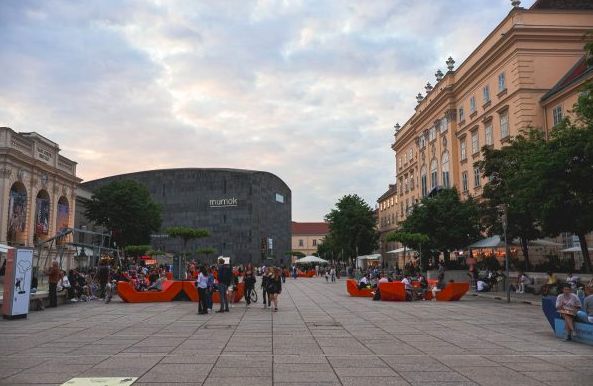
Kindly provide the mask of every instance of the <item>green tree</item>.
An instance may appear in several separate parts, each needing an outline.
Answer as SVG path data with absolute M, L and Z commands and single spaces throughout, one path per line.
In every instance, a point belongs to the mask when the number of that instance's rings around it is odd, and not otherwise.
M 118 246 L 137 245 L 150 243 L 150 234 L 158 230 L 161 225 L 161 207 L 151 199 L 150 194 L 143 184 L 130 180 L 123 181 L 115 181 L 100 187 L 95 190 L 90 200 L 84 200 L 85 216 L 91 221 L 112 231 L 113 239 Z
M 463 248 L 480 238 L 479 208 L 476 202 L 470 197 L 462 202 L 456 189 L 444 189 L 434 196 L 423 198 L 421 202 L 413 207 L 411 214 L 400 225 L 400 231 L 405 233 L 426 235 L 428 239 L 423 245 L 427 258 L 429 253 L 434 258 L 442 251 L 448 263 L 450 251 Z
M 361 198 L 357 194 L 343 196 L 336 204 L 336 208 L 332 209 L 325 217 L 325 221 L 329 224 L 330 231 L 328 236 L 335 255 L 343 257 L 353 257 L 358 255 L 371 254 L 378 246 L 378 238 L 373 209 Z
M 135 257 L 139 257 L 145 255 L 147 255 L 150 250 L 151 250 L 151 246 L 149 245 L 129 245 L 124 248 L 125 253 L 129 255 Z
M 497 234 L 501 235 L 503 231 L 499 213 L 501 205 L 507 205 L 507 237 L 511 240 L 516 238 L 520 239 L 523 255 L 525 259 L 525 271 L 531 268 L 528 245 L 529 241 L 542 237 L 542 232 L 537 221 L 537 211 L 532 202 L 535 187 L 531 183 L 527 161 L 531 158 L 540 156 L 545 153 L 547 145 L 541 130 L 532 129 L 512 139 L 510 144 L 500 149 L 495 149 L 488 147 L 482 148 L 483 160 L 476 163 L 484 176 L 489 178 L 489 182 L 484 186 L 482 197 L 482 222 L 489 234 Z
M 177 226 L 175 227 L 166 228 L 165 232 L 169 237 L 174 238 L 180 238 L 183 242 L 183 250 L 181 251 L 185 256 L 187 253 L 187 244 L 192 240 L 208 237 L 210 235 L 209 231 L 205 229 L 188 227 Z
M 305 254 L 303 252 L 297 251 L 290 251 L 286 254 L 289 256 L 297 256 L 295 257 L 300 258 L 305 257 Z
M 195 250 L 199 257 L 199 255 L 203 255 L 208 259 L 210 255 L 212 255 L 216 253 L 217 251 L 218 250 L 212 247 L 202 247 Z
M 412 233 L 400 231 L 393 231 L 386 236 L 386 241 L 396 241 L 401 243 L 406 248 L 412 248 L 420 252 L 421 259 L 421 263 L 422 267 L 427 267 L 427 260 L 431 252 L 425 248 L 423 250 L 423 246 L 427 245 L 429 238 L 427 235 L 419 233 Z

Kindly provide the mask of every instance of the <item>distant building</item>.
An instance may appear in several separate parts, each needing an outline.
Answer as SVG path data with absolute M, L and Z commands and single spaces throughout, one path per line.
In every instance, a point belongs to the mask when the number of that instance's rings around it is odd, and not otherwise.
M 181 168 L 138 172 L 113 176 L 82 183 L 82 188 L 91 192 L 104 185 L 114 181 L 133 180 L 146 186 L 153 200 L 162 206 L 162 230 L 152 238 L 153 249 L 178 253 L 183 252 L 183 243 L 180 239 L 169 239 L 164 232 L 166 228 L 176 226 L 204 228 L 211 232 L 209 237 L 190 241 L 186 249 L 192 257 L 199 258 L 196 253 L 197 248 L 210 247 L 217 251 L 209 257 L 210 261 L 217 255 L 231 256 L 233 264 L 247 263 L 262 264 L 284 264 L 288 262 L 290 253 L 291 199 L 291 190 L 280 178 L 268 172 L 233 169 Z
M 379 252 L 382 256 L 384 263 L 394 259 L 395 255 L 386 254 L 386 252 L 396 249 L 398 244 L 397 242 L 388 242 L 386 238 L 388 234 L 396 230 L 398 225 L 398 203 L 397 188 L 395 184 L 390 184 L 388 189 L 377 201 L 377 228 L 379 235 Z
M 22 132 L 18 133 L 7 127 L 0 127 L 0 243 L 16 246 L 33 247 L 53 237 L 63 228 L 73 227 L 76 198 L 75 191 L 81 180 L 76 176 L 76 162 L 62 156 L 58 144 L 34 132 Z M 68 268 L 72 263 L 69 256 L 62 267 Z
M 329 224 L 325 222 L 292 222 L 292 251 L 300 252 L 307 256 L 317 252 L 317 247 L 322 244 L 325 237 L 329 232 Z

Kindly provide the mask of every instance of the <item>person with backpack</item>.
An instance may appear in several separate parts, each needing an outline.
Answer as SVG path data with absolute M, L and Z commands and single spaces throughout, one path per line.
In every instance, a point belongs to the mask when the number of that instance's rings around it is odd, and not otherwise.
M 229 265 L 225 264 L 225 260 L 221 257 L 218 261 L 219 264 L 218 269 L 218 289 L 220 296 L 220 308 L 216 313 L 229 312 L 229 308 L 227 292 L 228 288 L 232 282 L 232 272 Z

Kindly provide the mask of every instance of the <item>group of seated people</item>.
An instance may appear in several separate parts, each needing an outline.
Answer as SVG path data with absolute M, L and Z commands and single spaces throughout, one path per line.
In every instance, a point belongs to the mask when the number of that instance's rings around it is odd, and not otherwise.
M 380 291 L 379 286 L 381 283 L 396 282 L 398 281 L 404 284 L 404 286 L 406 293 L 406 300 L 410 301 L 415 300 L 422 300 L 426 298 L 426 292 L 431 290 L 434 299 L 437 292 L 441 291 L 447 286 L 444 277 L 444 273 L 439 273 L 437 281 L 430 285 L 427 279 L 422 273 L 418 272 L 414 276 L 407 274 L 390 276 L 382 272 L 380 273 L 370 273 L 362 276 L 358 283 L 358 289 L 371 288 L 376 289 L 374 298 L 380 299 Z
M 573 293 L 570 284 L 568 283 L 561 284 L 562 293 L 557 296 L 556 303 L 556 308 L 566 323 L 566 340 L 570 341 L 576 334 L 574 324 L 575 320 L 579 322 L 593 324 L 593 278 L 585 287 L 585 297 L 583 302 L 581 303 L 580 297 Z

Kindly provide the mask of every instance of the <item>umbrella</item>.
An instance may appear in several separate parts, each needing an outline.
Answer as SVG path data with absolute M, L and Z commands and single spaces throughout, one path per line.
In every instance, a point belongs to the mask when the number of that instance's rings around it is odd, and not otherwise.
M 415 253 L 416 251 L 412 249 L 408 248 L 406 248 L 402 247 L 394 250 L 388 251 L 385 253 L 392 254 L 399 254 L 404 252 L 405 251 L 411 253 Z
M 326 264 L 330 263 L 328 261 L 323 259 L 316 256 L 306 256 L 302 258 L 295 261 L 295 264 L 311 264 L 309 263 L 318 264 Z
M 576 247 L 567 248 L 560 251 L 561 252 L 565 252 L 569 253 L 574 252 L 581 252 L 581 247 L 579 246 L 574 246 Z M 588 248 L 589 251 L 593 251 L 593 248 Z

